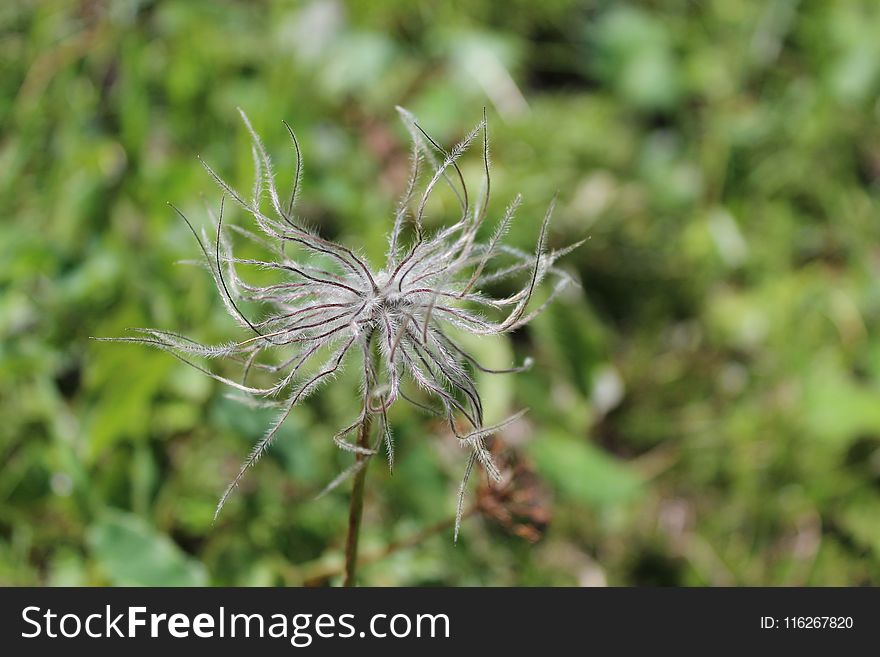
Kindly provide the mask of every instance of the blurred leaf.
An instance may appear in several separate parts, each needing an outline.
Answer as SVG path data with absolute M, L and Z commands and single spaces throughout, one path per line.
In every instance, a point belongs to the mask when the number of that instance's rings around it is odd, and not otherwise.
M 557 489 L 575 502 L 602 507 L 631 501 L 643 492 L 643 483 L 639 475 L 624 464 L 593 445 L 563 435 L 551 433 L 537 436 L 528 446 L 528 450 L 537 463 L 538 471 L 550 481 Z
M 661 20 L 641 10 L 630 7 L 617 7 L 606 14 L 591 30 L 596 36 L 599 47 L 599 59 L 595 64 L 605 80 L 616 87 L 627 101 L 638 107 L 646 109 L 658 109 L 669 108 L 676 100 L 679 94 L 680 82 L 666 26 Z
M 128 439 L 141 440 L 152 430 L 150 401 L 160 388 L 168 370 L 173 367 L 173 360 L 165 354 L 153 353 L 140 353 L 131 345 L 102 345 L 103 350 L 93 349 L 98 356 L 94 361 L 93 375 L 102 385 L 102 395 L 94 406 L 88 419 L 90 452 L 93 457 L 99 456 L 103 451 L 117 442 Z
M 823 441 L 836 446 L 844 446 L 863 435 L 880 434 L 880 391 L 854 381 L 829 354 L 820 354 L 814 358 L 805 385 L 803 402 L 804 424 L 809 434 Z
M 507 374 L 494 374 L 482 372 L 475 368 L 474 371 L 477 387 L 481 392 L 486 423 L 491 424 L 500 420 L 509 415 L 512 403 L 514 380 L 515 375 Z M 458 335 L 460 345 L 469 353 L 476 356 L 482 367 L 501 369 L 512 367 L 520 363 L 515 363 L 509 340 L 506 336 L 488 336 L 476 339 L 471 335 Z
M 530 329 L 535 333 L 538 345 L 552 356 L 552 364 L 566 372 L 566 378 L 574 383 L 581 394 L 586 398 L 590 397 L 594 371 L 603 361 L 606 342 L 605 330 L 592 310 L 583 300 L 572 300 L 568 302 L 551 305 L 543 314 L 536 318 Z
M 202 564 L 185 554 L 166 536 L 160 533 L 139 517 L 122 511 L 108 510 L 88 529 L 88 542 L 95 558 L 110 581 L 116 586 L 201 586 L 207 584 L 207 573 Z

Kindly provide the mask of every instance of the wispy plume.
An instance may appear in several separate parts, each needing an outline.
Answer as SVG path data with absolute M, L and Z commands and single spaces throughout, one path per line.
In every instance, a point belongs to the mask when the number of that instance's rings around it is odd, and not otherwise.
M 499 374 L 519 372 L 531 366 L 531 359 L 507 369 L 488 369 L 454 339 L 461 332 L 482 336 L 507 333 L 524 326 L 575 280 L 554 263 L 581 243 L 556 251 L 547 249 L 548 229 L 554 206 L 552 201 L 541 222 L 534 252 L 525 252 L 502 243 L 520 205 L 519 195 L 511 201 L 486 241 L 478 241 L 478 232 L 486 219 L 491 188 L 487 116 L 452 149 L 446 150 L 427 134 L 408 111 L 397 108 L 412 139 L 411 172 L 389 233 L 387 255 L 378 269 L 352 249 L 319 236 L 294 215 L 302 177 L 302 155 L 295 134 L 285 122 L 297 157 L 289 193 L 282 199 L 268 153 L 244 112 L 238 111 L 251 138 L 255 182 L 249 198 L 234 189 L 206 162 L 201 163 L 223 192 L 217 214 L 210 211 L 212 230 L 198 229 L 180 210 L 172 206 L 194 235 L 202 254 L 201 262 L 210 273 L 229 314 L 250 336 L 239 341 L 207 346 L 175 332 L 146 328 L 133 330 L 137 336 L 101 339 L 145 344 L 162 350 L 235 390 L 237 398 L 255 407 L 273 406 L 280 411 L 218 501 L 215 518 L 246 473 L 267 450 L 287 417 L 300 402 L 334 378 L 349 361 L 355 361 L 361 374 L 361 410 L 355 419 L 331 438 L 338 447 L 359 455 L 355 463 L 326 486 L 330 490 L 366 466 L 370 457 L 383 450 L 390 466 L 394 464 L 394 442 L 387 410 L 398 400 L 442 416 L 468 456 L 459 492 L 455 534 L 457 539 L 468 478 L 477 462 L 496 482 L 502 477 L 487 446 L 487 438 L 521 416 L 524 410 L 498 423 L 485 426 L 481 398 L 472 374 L 477 371 Z M 433 192 L 441 185 L 451 188 L 461 209 L 457 221 L 429 235 L 423 219 Z M 479 140 L 484 174 L 481 193 L 473 199 L 457 161 Z M 265 260 L 234 256 L 230 230 L 259 245 L 268 254 Z M 242 373 L 234 379 L 215 373 L 195 359 L 222 358 L 239 364 Z M 231 202 L 252 217 L 258 232 L 225 223 L 225 211 Z M 519 277 L 523 286 L 511 296 L 497 298 L 484 291 L 487 284 Z M 282 282 L 263 285 L 249 283 L 239 272 L 248 267 L 277 272 Z M 379 424 L 375 441 L 365 447 L 349 438 L 375 421 Z M 548 279 L 552 288 L 540 304 L 530 304 L 537 287 Z M 259 304 L 269 311 L 259 319 L 244 314 L 245 302 Z M 257 371 L 272 383 L 262 386 L 248 382 Z

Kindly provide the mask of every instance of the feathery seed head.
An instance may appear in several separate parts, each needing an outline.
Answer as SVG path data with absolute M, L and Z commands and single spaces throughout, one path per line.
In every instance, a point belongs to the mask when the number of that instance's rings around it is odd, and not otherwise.
M 457 331 L 481 336 L 508 333 L 528 323 L 575 280 L 554 264 L 579 244 L 557 251 L 547 251 L 547 233 L 554 203 L 550 205 L 541 224 L 533 254 L 502 244 L 522 198 L 518 196 L 509 204 L 488 241 L 477 241 L 477 233 L 486 218 L 490 191 L 488 131 L 486 117 L 457 145 L 447 152 L 425 132 L 405 109 L 397 108 L 413 140 L 411 172 L 390 233 L 386 261 L 378 272 L 359 254 L 306 228 L 294 215 L 302 173 L 302 159 L 296 136 L 285 122 L 296 153 L 296 167 L 289 197 L 281 199 L 269 156 L 244 112 L 239 110 L 252 141 L 255 181 L 250 199 L 233 189 L 207 163 L 201 162 L 223 192 L 212 232 L 199 231 L 176 209 L 194 235 L 227 311 L 251 336 L 238 342 L 206 346 L 174 332 L 137 328 L 138 337 L 105 339 L 147 344 L 163 350 L 238 391 L 246 404 L 279 407 L 279 414 L 220 498 L 217 515 L 248 469 L 264 454 L 286 418 L 300 401 L 334 377 L 352 356 L 360 361 L 363 403 L 359 417 L 332 438 L 340 448 L 368 457 L 377 453 L 382 441 L 390 465 L 393 461 L 393 439 L 387 418 L 388 408 L 400 399 L 442 416 L 469 456 L 460 488 L 455 536 L 459 528 L 466 483 L 476 461 L 495 480 L 502 478 L 485 443 L 487 438 L 522 415 L 522 411 L 493 426 L 484 425 L 482 402 L 471 372 L 510 373 L 529 368 L 532 359 L 504 371 L 485 368 L 453 338 Z M 260 234 L 231 224 L 228 228 L 265 248 L 272 258 L 261 260 L 235 257 L 224 222 L 226 196 L 252 217 Z M 423 218 L 430 196 L 441 183 L 456 194 L 461 212 L 457 222 L 430 235 L 423 228 Z M 482 136 L 483 190 L 473 203 L 457 161 L 477 137 Z M 218 375 L 191 358 L 223 358 L 239 363 L 243 372 L 237 380 Z M 381 427 L 375 445 L 365 449 L 346 438 L 375 416 Z M 487 284 L 520 276 L 523 286 L 511 296 L 496 299 L 482 290 Z M 267 285 L 250 284 L 238 272 L 247 266 L 278 272 L 282 281 Z M 248 318 L 240 308 L 241 301 L 258 302 L 269 311 L 263 319 Z M 550 293 L 536 308 L 528 308 L 536 287 L 547 278 L 553 281 Z M 361 458 L 326 487 L 327 492 L 366 465 L 367 458 Z M 260 387 L 247 381 L 255 369 L 273 378 L 273 383 Z M 413 397 L 408 389 L 414 386 L 440 406 L 435 410 Z M 412 224 L 414 236 L 408 244 L 403 242 L 406 224 Z M 454 418 L 461 417 L 468 429 L 462 432 Z

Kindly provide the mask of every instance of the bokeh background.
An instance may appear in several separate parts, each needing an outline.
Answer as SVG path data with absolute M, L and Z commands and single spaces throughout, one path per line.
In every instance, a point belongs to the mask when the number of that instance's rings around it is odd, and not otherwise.
M 344 376 L 292 415 L 270 455 L 258 464 L 212 528 L 215 500 L 271 417 L 227 400 L 221 387 L 167 355 L 136 346 L 89 342 L 88 336 L 118 336 L 128 326 L 153 326 L 218 341 L 240 337 L 203 270 L 174 264 L 198 253 L 186 228 L 164 203 L 171 200 L 204 226 L 203 202 L 218 203 L 219 192 L 194 158 L 199 153 L 240 188 L 252 185 L 249 145 L 234 108 L 246 109 L 284 176 L 294 160 L 281 118 L 296 128 L 306 157 L 301 214 L 323 233 L 379 258 L 405 173 L 408 143 L 393 106 L 403 104 L 444 144 L 453 144 L 488 110 L 493 147 L 494 217 L 518 190 L 526 196 L 510 242 L 529 249 L 548 199 L 561 193 L 550 245 L 591 238 L 563 263 L 584 285 L 526 329 L 478 347 L 483 359 L 499 366 L 531 354 L 537 365 L 525 375 L 479 379 L 490 421 L 527 405 L 531 413 L 501 436 L 517 477 L 505 494 L 471 490 L 468 501 L 481 500 L 455 546 L 449 524 L 465 459 L 439 423 L 403 406 L 392 413 L 398 453 L 394 475 L 378 461 L 368 474 L 362 582 L 374 585 L 851 585 L 880 583 L 880 39 L 880 4 L 869 0 L 772 0 L 365 2 L 74 1 L 0 4 L 0 584 L 336 584 L 347 513 L 347 486 L 315 502 L 312 497 L 351 459 L 329 440 L 357 406 L 355 374 Z M 465 158 L 464 172 L 479 186 L 479 156 Z M 455 214 L 447 203 L 430 220 L 437 227 Z

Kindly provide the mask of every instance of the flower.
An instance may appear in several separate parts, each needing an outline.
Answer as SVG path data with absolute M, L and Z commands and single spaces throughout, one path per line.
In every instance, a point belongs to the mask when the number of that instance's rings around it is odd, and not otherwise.
M 201 161 L 223 192 L 218 216 L 209 211 L 215 227 L 212 235 L 196 230 L 186 216 L 172 205 L 194 235 L 228 313 L 252 335 L 241 341 L 206 346 L 174 332 L 148 328 L 132 329 L 140 336 L 103 339 L 146 344 L 166 351 L 205 374 L 245 394 L 242 400 L 255 405 L 279 407 L 280 413 L 253 449 L 219 500 L 214 519 L 249 468 L 265 453 L 281 426 L 297 404 L 336 375 L 352 355 L 361 355 L 363 409 L 356 419 L 332 438 L 338 447 L 359 454 L 357 461 L 326 487 L 328 491 L 365 466 L 383 442 L 389 465 L 393 463 L 393 439 L 386 412 L 399 399 L 444 416 L 459 443 L 470 451 L 459 493 L 455 535 L 459 528 L 466 483 L 477 461 L 496 482 L 502 478 L 485 443 L 488 437 L 523 414 L 524 410 L 495 425 L 485 426 L 481 399 L 473 378 L 473 370 L 495 373 L 523 371 L 532 361 L 502 371 L 485 368 L 453 338 L 457 330 L 481 336 L 513 332 L 541 312 L 574 278 L 554 266 L 555 261 L 581 244 L 550 252 L 545 246 L 553 202 L 544 216 L 534 253 L 527 253 L 501 243 L 522 200 L 519 195 L 509 204 L 488 241 L 477 241 L 477 233 L 486 218 L 490 189 L 488 129 L 485 113 L 479 124 L 449 153 L 436 143 L 405 109 L 397 108 L 413 140 L 411 174 L 397 209 L 383 267 L 377 270 L 351 248 L 323 238 L 303 225 L 294 213 L 302 175 L 301 151 L 293 131 L 285 121 L 297 156 L 291 194 L 282 202 L 269 156 L 244 112 L 239 111 L 251 139 L 256 183 L 248 200 Z M 229 228 L 265 248 L 272 258 L 264 260 L 235 257 L 225 229 L 224 212 L 226 196 L 252 216 L 261 235 L 231 224 Z M 455 223 L 429 235 L 422 225 L 430 195 L 441 183 L 449 186 L 459 199 L 461 215 Z M 478 136 L 482 136 L 483 193 L 473 205 L 457 161 Z M 193 361 L 192 357 L 231 359 L 243 367 L 239 381 L 222 376 Z M 482 291 L 484 285 L 519 275 L 525 276 L 522 289 L 507 298 L 495 298 Z M 248 283 L 238 273 L 241 266 L 278 272 L 284 280 L 267 286 Z M 381 427 L 374 445 L 353 444 L 346 436 L 367 428 L 375 416 Z M 264 319 L 250 319 L 239 309 L 241 300 L 263 304 L 270 312 Z M 549 276 L 555 284 L 541 305 L 528 309 L 536 287 Z M 403 390 L 412 383 L 440 403 L 436 412 Z M 275 377 L 273 385 L 258 387 L 247 383 L 250 371 L 259 370 Z M 419 192 L 420 174 L 427 162 L 431 176 Z M 411 223 L 414 235 L 405 245 L 404 232 Z M 460 432 L 455 416 L 462 417 L 468 429 Z M 495 322 L 484 313 L 501 313 Z

